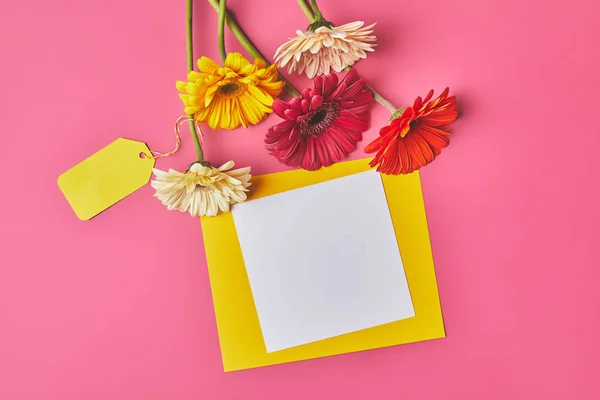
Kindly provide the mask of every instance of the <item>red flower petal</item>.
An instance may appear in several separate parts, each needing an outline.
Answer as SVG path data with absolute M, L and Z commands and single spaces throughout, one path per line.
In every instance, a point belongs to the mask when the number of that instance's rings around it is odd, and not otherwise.
M 311 97 L 310 111 L 311 110 L 315 110 L 322 105 L 323 101 L 323 97 L 320 95 L 315 95 Z
M 276 99 L 273 103 L 273 104 L 272 108 L 276 115 L 277 115 L 281 118 L 285 118 L 284 112 L 289 108 L 288 104 L 280 99 Z
M 302 168 L 309 170 L 315 170 L 320 168 L 322 163 L 317 159 L 316 154 L 315 141 L 313 137 L 310 137 L 306 143 L 306 151 L 305 151 L 302 163 Z
M 442 149 L 448 146 L 449 142 L 448 137 L 451 135 L 446 132 L 436 128 L 427 126 L 426 125 L 422 125 L 414 132 L 420 134 L 423 139 L 434 149 Z
M 323 165 L 324 166 L 328 166 L 332 164 L 333 162 L 327 149 L 327 145 L 325 143 L 322 139 L 323 138 L 317 138 L 315 141 L 315 146 L 317 153 L 318 158 L 320 159 Z
M 369 165 L 377 166 L 377 170 L 388 174 L 410 173 L 426 165 L 434 160 L 449 143 L 450 132 L 437 128 L 455 121 L 457 115 L 456 100 L 454 96 L 447 97 L 450 89 L 446 88 L 443 93 L 434 100 L 431 100 L 434 91 L 430 91 L 423 101 L 420 97 L 416 98 L 412 108 L 408 107 L 401 117 L 394 119 L 390 124 L 380 130 L 380 136 L 364 148 L 366 153 L 377 153 Z M 413 120 L 418 124 L 411 130 Z
M 286 120 L 270 128 L 267 133 L 265 140 L 268 151 L 282 162 L 289 166 L 299 166 L 308 170 L 314 170 L 346 158 L 348 154 L 356 149 L 358 141 L 362 140 L 362 133 L 368 128 L 369 116 L 368 112 L 372 101 L 372 94 L 366 90 L 364 82 L 358 78 L 354 70 L 345 76 L 338 84 L 338 77 L 334 74 L 314 78 L 314 89 L 307 89 L 302 92 L 302 97 L 291 99 L 288 103 L 278 104 L 276 114 Z
M 322 143 L 324 143 L 332 161 L 337 162 L 344 158 L 347 155 L 343 151 L 343 149 L 339 147 L 336 141 L 330 136 L 325 134 L 321 136 Z
M 427 142 L 418 134 L 413 134 L 409 137 L 418 145 L 421 152 L 426 161 L 426 165 L 427 164 L 433 161 L 436 155 L 435 154 Z
M 350 100 L 345 100 L 339 101 L 340 107 L 341 107 L 355 114 L 365 113 L 370 109 L 372 100 L 372 96 L 370 92 L 364 91 L 359 93 Z
M 284 162 L 284 164 L 289 166 L 296 167 L 300 166 L 302 162 L 302 159 L 304 155 L 306 146 L 306 142 L 304 141 L 299 141 L 298 147 L 297 148 L 295 152 L 291 154 L 289 158 L 280 161 Z
M 372 153 L 378 151 L 381 146 L 381 143 L 384 137 L 380 136 L 366 146 L 365 147 L 364 149 L 365 153 Z
M 302 99 L 301 104 L 301 109 L 303 113 L 307 113 L 309 111 L 309 107 L 310 103 L 308 99 Z
M 345 112 L 341 112 L 337 120 L 337 124 L 348 129 L 356 131 L 363 132 L 368 128 L 368 122 L 359 119 L 351 113 Z
M 411 160 L 406 147 L 405 140 L 401 139 L 398 139 L 398 152 L 400 160 L 402 164 L 402 172 L 405 173 L 409 173 L 413 171 L 412 168 Z
M 290 130 L 295 126 L 296 122 L 296 121 L 285 120 L 280 123 L 276 125 L 273 126 L 272 129 L 277 132 L 289 131 Z
M 295 110 L 300 110 L 302 109 L 301 105 L 302 101 L 302 98 L 297 98 L 293 97 L 289 102 L 290 108 L 297 109 Z
M 320 92 L 320 93 L 324 98 L 328 98 L 329 99 L 331 93 L 335 90 L 338 83 L 338 79 L 336 74 L 330 74 L 328 75 L 320 77 L 322 78 L 322 88 Z
M 356 142 L 347 136 L 343 131 L 335 129 L 336 128 L 332 126 L 329 131 L 330 136 L 338 142 L 345 152 L 345 156 L 346 155 L 356 149 Z
M 431 111 L 428 115 L 426 115 L 421 118 L 421 122 L 426 125 L 437 127 L 447 125 L 455 121 L 458 115 L 458 112 L 456 106 L 455 99 L 456 98 L 452 97 L 448 99 L 452 102 L 443 109 Z
M 293 108 L 289 108 L 291 109 L 287 109 L 284 113 L 286 119 L 290 120 L 294 120 L 294 121 L 302 114 L 301 110 L 300 110 Z
M 405 139 L 405 143 L 414 169 L 418 169 L 424 166 L 428 163 L 425 157 L 421 151 L 418 144 L 414 141 L 413 137 L 418 135 L 408 135 Z

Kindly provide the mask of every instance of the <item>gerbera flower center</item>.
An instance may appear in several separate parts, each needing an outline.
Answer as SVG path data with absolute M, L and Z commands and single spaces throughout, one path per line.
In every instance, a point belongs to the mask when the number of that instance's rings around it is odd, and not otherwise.
M 201 188 L 208 188 L 212 187 L 216 179 L 212 176 L 208 176 L 199 174 L 197 174 L 195 178 L 195 183 L 194 181 L 195 187 L 196 189 Z
M 327 115 L 327 110 L 322 108 L 318 109 L 310 119 L 307 123 L 311 126 L 313 126 L 317 125 L 323 121 Z
M 313 136 L 317 137 L 329 129 L 333 124 L 339 115 L 339 106 L 334 102 L 330 102 L 324 104 L 315 110 L 310 112 L 303 120 L 298 123 L 302 136 Z
M 420 125 L 421 121 L 420 119 L 417 119 L 410 122 L 410 128 L 411 130 L 418 127 Z
M 230 82 L 223 85 L 219 88 L 219 94 L 220 94 L 226 97 L 237 97 L 241 95 L 245 90 L 246 88 L 244 84 L 239 82 Z
M 409 132 L 413 131 L 417 128 L 418 128 L 421 123 L 421 119 L 417 119 L 412 121 L 409 123 L 409 129 L 402 131 L 402 132 L 399 136 L 403 138 L 407 136 Z

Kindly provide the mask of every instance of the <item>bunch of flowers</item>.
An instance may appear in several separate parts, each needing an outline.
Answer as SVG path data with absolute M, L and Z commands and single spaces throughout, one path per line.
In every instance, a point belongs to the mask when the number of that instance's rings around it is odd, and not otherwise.
M 457 118 L 456 100 L 447 87 L 440 96 L 433 100 L 433 89 L 424 99 L 417 97 L 412 106 L 396 108 L 373 89 L 350 67 L 375 49 L 374 23 L 367 25 L 361 20 L 337 26 L 325 19 L 315 0 L 297 0 L 310 22 L 306 30 L 297 30 L 296 35 L 278 48 L 274 56 L 274 64 L 270 64 L 252 43 L 239 26 L 228 14 L 225 0 L 207 0 L 218 13 L 219 23 L 218 41 L 222 64 L 203 56 L 197 60 L 195 70 L 192 49 L 192 0 L 187 0 L 187 30 L 188 72 L 187 81 L 177 81 L 176 85 L 190 123 L 190 128 L 196 147 L 197 159 L 185 172 L 153 170 L 157 178 L 152 182 L 158 198 L 171 210 L 187 211 L 193 216 L 213 216 L 229 210 L 231 205 L 245 200 L 251 177 L 249 167 L 233 170 L 234 162 L 230 161 L 217 168 L 205 159 L 197 128 L 204 123 L 214 130 L 230 130 L 258 124 L 273 112 L 282 120 L 266 130 L 265 142 L 268 153 L 286 165 L 312 171 L 341 161 L 354 151 L 369 126 L 369 116 L 373 98 L 391 112 L 390 124 L 380 129 L 379 136 L 365 147 L 365 153 L 376 153 L 370 164 L 383 174 L 408 174 L 432 162 L 449 143 L 450 133 L 444 128 Z M 304 74 L 313 80 L 312 86 L 299 93 L 277 70 L 286 67 L 289 73 Z M 226 53 L 223 33 L 226 25 L 254 60 L 249 60 L 239 53 Z M 285 88 L 291 98 L 279 98 Z

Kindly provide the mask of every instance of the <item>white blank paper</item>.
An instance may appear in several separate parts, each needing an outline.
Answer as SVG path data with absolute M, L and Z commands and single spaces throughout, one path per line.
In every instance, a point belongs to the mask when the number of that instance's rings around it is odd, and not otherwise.
M 369 171 L 235 205 L 232 210 L 238 236 L 267 351 L 272 352 L 352 332 L 411 317 L 415 315 L 380 175 L 374 171 Z

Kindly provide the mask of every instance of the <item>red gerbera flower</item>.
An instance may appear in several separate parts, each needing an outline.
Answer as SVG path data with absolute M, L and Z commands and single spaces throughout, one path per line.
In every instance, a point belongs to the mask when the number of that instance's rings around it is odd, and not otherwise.
M 362 133 L 368 128 L 369 112 L 372 96 L 366 88 L 366 84 L 360 79 L 355 71 L 351 70 L 339 83 L 336 74 L 315 77 L 313 89 L 305 89 L 300 98 L 294 98 L 287 102 L 277 99 L 273 104 L 273 111 L 285 120 L 270 128 L 266 135 L 265 142 L 270 153 L 287 166 L 299 166 L 307 170 L 316 170 L 323 166 L 328 166 L 345 158 L 348 154 L 356 149 L 356 145 L 362 138 Z
M 432 89 L 424 100 L 418 96 L 412 107 L 407 107 L 400 116 L 392 120 L 389 125 L 380 130 L 380 136 L 364 148 L 366 153 L 378 152 L 370 164 L 373 167 L 377 165 L 377 171 L 387 174 L 408 174 L 432 162 L 442 149 L 448 146 L 450 133 L 439 128 L 456 120 L 457 116 L 456 100 L 455 96 L 448 97 L 449 88 L 446 88 L 442 94 L 434 100 L 430 101 L 433 95 Z

